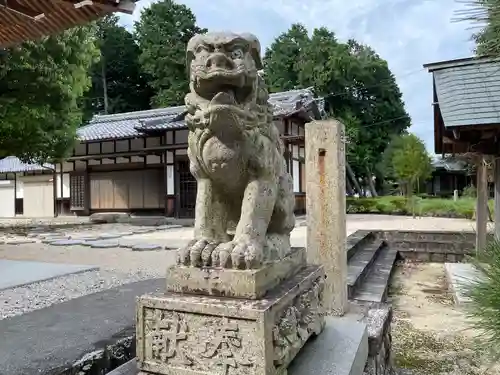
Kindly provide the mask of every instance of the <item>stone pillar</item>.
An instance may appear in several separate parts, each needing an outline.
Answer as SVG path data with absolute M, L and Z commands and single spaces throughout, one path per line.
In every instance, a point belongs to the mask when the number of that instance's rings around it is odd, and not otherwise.
M 476 252 L 482 250 L 486 246 L 487 236 L 488 205 L 488 193 L 487 172 L 487 168 L 484 162 L 484 157 L 481 158 L 477 166 L 477 196 L 476 219 Z
M 327 276 L 325 288 L 324 303 L 326 311 L 335 315 L 343 315 L 347 310 L 348 305 L 347 296 L 346 210 L 345 152 L 344 145 L 344 125 L 336 120 L 309 122 L 305 128 L 306 184 L 307 218 L 307 260 L 309 264 L 323 264 Z
M 459 193 L 458 190 L 455 189 L 454 192 L 453 198 L 455 202 L 458 201 L 459 197 Z
M 500 158 L 495 159 L 494 182 L 495 195 L 494 208 L 494 213 L 495 233 L 495 238 L 500 241 Z

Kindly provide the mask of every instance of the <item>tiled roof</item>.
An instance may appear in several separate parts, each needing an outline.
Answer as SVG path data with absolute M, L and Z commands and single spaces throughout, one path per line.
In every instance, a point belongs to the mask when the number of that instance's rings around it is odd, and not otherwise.
M 500 124 L 500 61 L 489 59 L 475 59 L 465 59 L 425 65 L 433 74 L 436 92 L 440 111 L 446 127 Z
M 283 92 L 270 94 L 269 98 L 269 102 L 273 107 L 274 116 L 276 117 L 289 116 L 300 113 L 304 115 L 308 120 L 321 118 L 324 111 L 324 107 L 323 100 L 315 98 L 312 89 L 306 89 L 294 90 Z M 171 123 L 160 118 L 159 118 L 157 119 L 149 120 L 145 120 L 140 128 L 141 130 L 146 131 L 162 129 L 164 130 L 171 129 L 177 129 L 187 127 L 180 117 Z
M 445 159 L 441 158 L 437 158 L 439 159 L 435 159 L 432 163 L 432 166 L 436 169 L 444 169 L 450 172 L 465 172 L 467 169 L 468 163 L 462 160 L 454 160 L 450 158 Z
M 154 120 L 160 120 L 163 122 L 168 122 L 184 112 L 185 106 L 179 106 L 177 107 L 172 107 L 116 114 L 108 115 L 96 115 L 87 125 L 82 127 L 77 130 L 77 136 L 80 140 L 85 141 L 123 138 L 139 136 L 142 134 L 136 128 L 141 126 L 143 122 Z
M 105 115 L 95 116 L 89 124 L 77 130 L 77 135 L 80 140 L 85 141 L 125 138 L 139 136 L 144 132 L 153 130 L 182 129 L 186 127 L 183 117 L 185 113 L 185 106 L 178 106 L 151 110 L 109 115 Z M 315 99 L 312 89 L 303 89 L 271 94 L 269 101 L 274 109 L 274 113 L 276 117 L 289 116 L 299 112 L 304 113 L 307 118 L 320 118 L 322 114 L 323 108 L 321 99 Z
M 308 89 L 293 90 L 277 93 L 270 94 L 269 103 L 273 106 L 274 114 L 277 117 L 290 115 L 297 111 L 302 110 L 309 111 L 318 104 L 314 96 L 314 94 L 311 88 L 306 88 Z
M 37 164 L 24 163 L 18 158 L 13 156 L 9 156 L 4 158 L 0 160 L 0 173 L 8 173 L 21 172 L 36 171 L 45 170 L 48 168 L 55 168 L 50 164 L 44 164 L 44 166 Z

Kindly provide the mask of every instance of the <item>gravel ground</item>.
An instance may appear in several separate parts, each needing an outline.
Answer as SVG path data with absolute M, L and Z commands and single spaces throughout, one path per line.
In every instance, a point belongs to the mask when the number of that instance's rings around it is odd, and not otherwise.
M 145 272 L 140 271 L 127 273 L 109 269 L 87 272 L 78 274 L 68 275 L 45 281 L 35 283 L 25 286 L 4 290 L 0 292 L 0 320 L 50 306 L 50 305 L 62 302 L 89 294 L 116 287 L 123 284 L 154 278 L 165 277 L 161 273 Z

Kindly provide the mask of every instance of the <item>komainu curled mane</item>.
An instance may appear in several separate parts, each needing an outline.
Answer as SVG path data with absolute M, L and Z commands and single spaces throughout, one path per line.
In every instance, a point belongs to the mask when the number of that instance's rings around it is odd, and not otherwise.
M 198 183 L 196 203 L 194 240 L 178 251 L 178 263 L 188 266 L 203 267 L 207 266 L 244 269 L 259 268 L 264 262 L 283 258 L 290 250 L 290 233 L 296 223 L 293 212 L 294 202 L 291 176 L 287 173 L 283 154 L 284 148 L 277 129 L 273 122 L 272 108 L 268 101 L 268 93 L 263 80 L 258 73 L 262 66 L 259 41 L 251 34 L 238 35 L 229 33 L 210 33 L 193 37 L 187 46 L 187 65 L 189 70 L 190 90 L 185 99 L 188 113 L 185 118 L 189 128 L 188 152 L 191 171 Z M 233 239 L 227 232 L 235 233 Z

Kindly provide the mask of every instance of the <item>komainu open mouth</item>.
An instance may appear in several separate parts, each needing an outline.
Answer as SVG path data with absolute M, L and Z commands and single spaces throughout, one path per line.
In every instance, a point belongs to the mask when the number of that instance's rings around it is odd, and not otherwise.
M 195 88 L 198 95 L 205 99 L 214 103 L 221 104 L 236 105 L 245 103 L 250 97 L 252 93 L 252 87 L 239 86 L 226 83 L 221 83 L 220 80 L 214 79 L 201 79 L 197 78 L 197 83 Z

